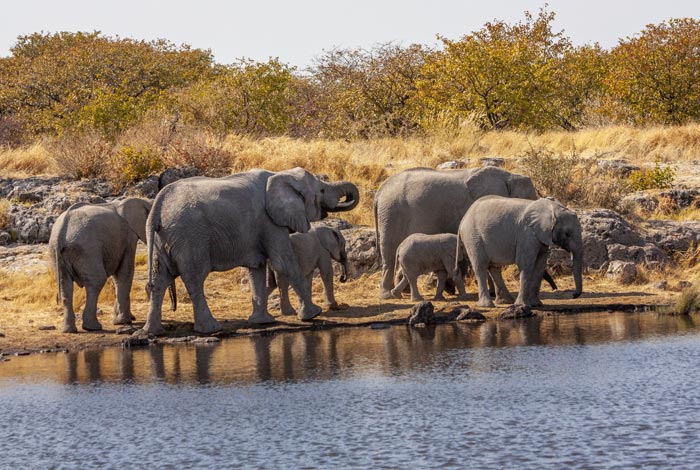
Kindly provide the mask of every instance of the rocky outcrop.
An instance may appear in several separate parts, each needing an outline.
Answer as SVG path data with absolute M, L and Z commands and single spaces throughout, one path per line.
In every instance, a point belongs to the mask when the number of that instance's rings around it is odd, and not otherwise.
M 628 209 L 635 208 L 646 214 L 651 214 L 656 212 L 657 210 L 663 213 L 673 213 L 688 208 L 700 208 L 700 189 L 695 189 L 676 188 L 667 190 L 639 191 L 631 194 L 622 199 L 620 207 Z

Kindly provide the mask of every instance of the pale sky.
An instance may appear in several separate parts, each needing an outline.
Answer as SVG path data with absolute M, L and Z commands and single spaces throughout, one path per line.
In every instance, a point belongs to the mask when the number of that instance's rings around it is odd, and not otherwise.
M 217 62 L 227 64 L 242 56 L 261 61 L 273 56 L 295 66 L 306 67 L 320 52 L 337 47 L 369 47 L 378 43 L 392 41 L 405 45 L 415 43 L 436 46 L 436 34 L 456 38 L 479 28 L 486 22 L 498 18 L 511 22 L 522 18 L 524 9 L 536 13 L 545 2 L 528 0 L 483 0 L 473 1 L 441 0 L 356 0 L 340 2 L 329 0 L 222 1 L 210 0 L 130 0 L 110 1 L 88 0 L 3 1 L 0 19 L 0 56 L 7 56 L 17 37 L 34 32 L 79 31 L 99 30 L 108 35 L 145 39 L 165 38 L 177 44 L 185 43 L 198 48 L 211 49 Z M 563 30 L 577 44 L 598 42 L 605 47 L 613 46 L 619 38 L 634 34 L 650 23 L 656 23 L 675 17 L 700 17 L 700 0 L 549 0 L 550 9 L 557 13 L 556 27 Z

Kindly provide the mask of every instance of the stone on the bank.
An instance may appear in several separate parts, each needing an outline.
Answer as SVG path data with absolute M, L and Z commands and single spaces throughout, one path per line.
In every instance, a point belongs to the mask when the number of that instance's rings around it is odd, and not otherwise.
M 479 161 L 482 166 L 486 166 L 503 167 L 505 166 L 505 159 L 500 157 L 484 157 L 479 160 Z
M 127 325 L 120 327 L 114 332 L 118 335 L 130 335 L 138 331 L 138 328 L 135 327 L 131 325 Z
M 665 279 L 654 282 L 652 285 L 653 288 L 660 290 L 666 290 L 668 287 L 668 281 Z
M 447 170 L 460 169 L 465 168 L 468 164 L 468 160 L 459 159 L 461 160 L 453 160 L 444 162 L 435 167 L 440 170 Z
M 412 307 L 411 312 L 407 320 L 407 324 L 414 326 L 418 324 L 434 324 L 435 322 L 434 305 L 429 301 L 424 301 L 417 304 Z
M 47 331 L 56 330 L 56 326 L 52 325 L 41 325 L 43 326 L 39 326 L 38 329 L 40 331 Z
M 499 320 L 514 319 L 525 318 L 534 316 L 530 307 L 523 305 L 511 305 L 505 309 L 499 314 L 498 318 Z
M 608 266 L 607 274 L 607 278 L 624 284 L 631 284 L 636 280 L 638 273 L 635 263 L 615 260 L 610 262 Z
M 477 322 L 486 321 L 486 317 L 481 313 L 468 307 L 459 307 L 459 313 L 456 317 L 456 321 L 464 321 Z
M 192 341 L 192 343 L 197 344 L 217 343 L 220 342 L 220 338 L 216 337 L 198 337 Z

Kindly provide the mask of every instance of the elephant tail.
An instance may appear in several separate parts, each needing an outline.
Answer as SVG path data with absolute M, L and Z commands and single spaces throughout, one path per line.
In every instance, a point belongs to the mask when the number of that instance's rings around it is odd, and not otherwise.
M 274 289 L 278 287 L 276 277 L 273 269 L 272 268 L 270 263 L 268 261 L 266 271 L 267 282 L 267 286 L 268 294 L 271 293 Z
M 377 218 L 378 210 L 377 206 L 378 204 L 378 194 L 375 194 L 373 202 L 373 210 L 375 230 L 375 235 L 376 249 L 377 255 L 380 265 L 383 263 L 382 255 L 380 245 L 381 245 L 380 241 L 380 237 L 378 227 L 378 216 Z
M 158 268 L 158 263 L 154 256 L 155 234 L 160 226 L 161 222 L 160 217 L 161 202 L 163 200 L 157 198 L 153 205 L 146 223 L 147 261 L 148 259 L 148 281 L 146 287 L 146 292 L 149 299 L 153 286 L 153 278 Z M 171 300 L 174 295 L 175 291 L 174 284 L 171 288 Z
M 55 274 L 58 289 L 57 291 L 56 302 L 60 304 L 63 297 L 63 282 L 66 281 L 65 277 L 66 275 L 71 282 L 75 282 L 75 276 L 69 263 L 64 259 L 63 252 L 65 248 L 65 241 L 69 224 L 70 212 L 74 205 L 67 210 L 57 235 L 54 250 L 51 254 L 53 258 Z
M 177 303 L 176 286 L 174 278 L 173 280 L 169 287 L 169 291 L 171 303 L 171 309 L 172 311 L 176 311 L 177 307 Z
M 461 240 L 461 238 L 458 233 L 457 239 L 457 243 L 455 259 L 455 265 L 453 273 L 453 278 L 457 278 L 462 270 L 461 267 L 462 263 L 468 259 L 465 252 L 465 248 Z M 462 275 L 466 275 L 465 271 Z

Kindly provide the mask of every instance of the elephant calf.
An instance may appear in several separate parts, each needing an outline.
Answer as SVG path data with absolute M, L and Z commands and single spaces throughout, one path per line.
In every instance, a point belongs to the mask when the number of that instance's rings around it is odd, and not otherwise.
M 113 277 L 116 291 L 113 324 L 131 323 L 132 319 L 130 308 L 130 291 L 133 280 L 135 253 L 138 240 L 146 242 L 145 225 L 151 206 L 151 201 L 139 198 L 128 198 L 101 204 L 76 203 L 60 215 L 53 226 L 49 242 L 49 250 L 58 286 L 58 299 L 62 302 L 64 314 L 63 332 L 77 332 L 73 307 L 73 282 L 86 289 L 86 301 L 82 317 L 82 329 L 99 331 L 102 327 L 96 317 L 98 296 L 109 276 Z
M 417 301 L 423 300 L 417 285 L 418 276 L 432 271 L 436 273 L 438 281 L 434 300 L 444 300 L 443 293 L 448 276 L 452 278 L 459 293 L 458 299 L 462 300 L 467 299 L 464 284 L 464 277 L 468 266 L 463 254 L 455 260 L 455 254 L 457 250 L 458 237 L 454 234 L 445 233 L 432 235 L 420 234 L 413 234 L 409 236 L 399 245 L 396 253 L 395 266 L 399 266 L 403 277 L 391 292 L 394 297 L 401 298 L 401 294 L 407 285 L 410 285 L 412 300 Z M 457 263 L 458 268 L 454 269 Z
M 555 244 L 572 253 L 575 286 L 574 299 L 581 295 L 582 287 L 582 270 L 583 246 L 580 222 L 575 213 L 552 198 L 541 198 L 534 201 L 526 199 L 508 198 L 497 196 L 485 196 L 476 201 L 465 214 L 459 226 L 458 256 L 465 250 L 474 270 L 479 288 L 478 306 L 490 307 L 494 305 L 487 288 L 487 277 L 489 273 L 496 284 L 496 292 L 507 292 L 506 288 L 500 273 L 500 267 L 516 263 L 520 273 L 520 291 L 515 303 L 519 305 L 538 306 L 542 304 L 539 298 L 540 285 L 545 270 L 549 246 Z
M 329 227 L 319 226 L 311 228 L 307 233 L 295 233 L 290 236 L 293 252 L 299 264 L 301 274 L 310 292 L 314 270 L 318 268 L 324 286 L 325 306 L 336 309 L 338 305 L 334 297 L 333 280 L 333 269 L 331 259 L 341 263 L 341 273 L 338 280 L 342 283 L 347 280 L 347 255 L 345 247 L 346 241 L 340 231 Z M 273 289 L 277 284 L 280 292 L 280 306 L 282 315 L 295 315 L 296 313 L 289 300 L 289 283 L 286 277 L 272 272 L 268 267 L 269 288 Z

